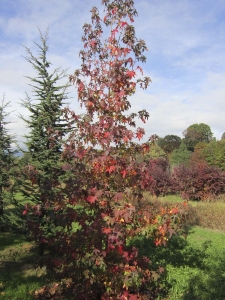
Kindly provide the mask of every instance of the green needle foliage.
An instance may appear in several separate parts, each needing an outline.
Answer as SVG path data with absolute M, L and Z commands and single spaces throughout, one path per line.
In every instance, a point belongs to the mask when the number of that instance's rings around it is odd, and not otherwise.
M 8 206 L 10 201 L 10 195 L 11 197 L 10 189 L 13 184 L 12 179 L 12 169 L 14 165 L 15 161 L 14 155 L 16 151 L 12 149 L 12 145 L 15 141 L 13 136 L 9 132 L 6 125 L 10 123 L 6 121 L 6 117 L 10 114 L 6 112 L 6 110 L 10 103 L 5 101 L 4 96 L 0 105 L 0 231 L 4 231 L 6 225 L 9 221 L 8 215 L 5 210 L 6 206 Z
M 44 220 L 43 210 L 46 213 L 49 207 L 55 207 L 50 205 L 61 196 L 60 192 L 61 184 L 59 179 L 63 172 L 60 163 L 62 149 L 62 145 L 70 128 L 64 114 L 63 106 L 68 98 L 68 93 L 67 91 L 69 84 L 61 85 L 57 83 L 63 78 L 67 77 L 66 70 L 56 69 L 52 72 L 49 71 L 50 63 L 47 58 L 48 46 L 47 47 L 48 32 L 43 36 L 40 32 L 41 41 L 41 45 L 35 43 L 39 50 L 39 54 L 36 58 L 29 48 L 25 47 L 27 53 L 26 60 L 30 63 L 37 73 L 37 76 L 33 78 L 28 76 L 26 77 L 30 80 L 33 94 L 32 98 L 27 95 L 26 99 L 21 103 L 29 112 L 29 118 L 21 117 L 26 123 L 29 129 L 29 133 L 25 136 L 26 140 L 25 144 L 28 149 L 22 152 L 29 158 L 26 165 L 22 167 L 22 173 L 24 176 L 22 179 L 22 192 L 30 204 L 36 205 L 36 216 Z M 27 213 L 25 209 L 24 215 Z
M 39 56 L 35 57 L 29 48 L 25 47 L 27 54 L 26 60 L 28 61 L 37 72 L 38 76 L 34 78 L 26 76 L 31 82 L 30 86 L 33 88 L 33 100 L 28 96 L 22 103 L 23 106 L 28 109 L 31 115 L 27 118 L 21 117 L 27 124 L 27 126 L 30 130 L 29 134 L 25 136 L 27 140 L 26 145 L 33 160 L 38 161 L 42 164 L 47 161 L 47 165 L 49 163 L 49 159 L 58 159 L 61 154 L 62 139 L 68 131 L 68 125 L 64 117 L 64 113 L 62 108 L 65 103 L 65 99 L 67 99 L 67 89 L 69 85 L 57 85 L 58 81 L 66 77 L 66 70 L 56 69 L 50 74 L 48 70 L 51 64 L 47 59 L 48 45 L 47 47 L 48 31 L 44 37 L 40 32 L 42 45 L 35 43 L 39 49 Z

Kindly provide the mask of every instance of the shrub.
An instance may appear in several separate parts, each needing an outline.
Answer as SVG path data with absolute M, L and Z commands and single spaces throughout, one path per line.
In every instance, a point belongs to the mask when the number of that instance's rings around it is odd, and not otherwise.
M 170 168 L 168 160 L 162 158 L 158 158 L 160 159 L 150 160 L 149 170 L 148 168 L 148 170 L 154 180 L 151 183 L 150 188 L 149 190 L 151 194 L 157 196 L 155 197 L 164 196 L 167 194 L 171 191 L 172 183 L 172 181 L 170 173 Z
M 216 196 L 224 192 L 225 180 L 225 172 L 217 168 L 208 165 L 204 163 L 192 165 L 188 167 L 182 165 L 174 169 L 172 176 L 174 189 L 181 194 L 182 197 L 186 199 L 199 200 L 213 199 Z

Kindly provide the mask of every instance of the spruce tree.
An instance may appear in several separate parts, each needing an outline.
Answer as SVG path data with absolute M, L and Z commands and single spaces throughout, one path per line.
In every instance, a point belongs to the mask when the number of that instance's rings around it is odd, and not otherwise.
M 12 170 L 15 160 L 14 153 L 15 155 L 15 150 L 12 149 L 12 144 L 14 141 L 14 136 L 9 133 L 7 126 L 10 122 L 6 122 L 6 117 L 10 114 L 5 111 L 9 106 L 10 102 L 5 102 L 3 96 L 3 100 L 0 104 L 0 171 L 0 226 L 0 230 L 4 232 L 5 226 L 9 221 L 8 214 L 5 214 L 4 209 L 9 203 L 10 199 L 9 189 L 12 184 Z
M 44 37 L 40 32 L 41 41 L 41 45 L 35 43 L 39 51 L 38 57 L 34 56 L 30 49 L 25 47 L 27 53 L 26 60 L 30 63 L 37 73 L 37 76 L 33 78 L 26 76 L 30 81 L 30 85 L 32 88 L 32 98 L 26 93 L 26 99 L 21 103 L 29 112 L 29 117 L 20 116 L 26 123 L 30 133 L 25 136 L 26 140 L 25 144 L 27 149 L 22 151 L 30 157 L 29 162 L 23 169 L 24 178 L 22 186 L 22 191 L 26 198 L 34 205 L 36 205 L 37 215 L 43 223 L 48 211 L 54 206 L 53 203 L 61 196 L 59 191 L 61 187 L 60 178 L 62 175 L 63 171 L 60 165 L 60 161 L 63 141 L 69 131 L 69 127 L 64 114 L 63 106 L 68 98 L 68 94 L 67 90 L 68 84 L 61 85 L 57 83 L 67 76 L 66 71 L 59 68 L 51 72 L 49 70 L 51 63 L 47 60 L 48 45 L 47 47 L 48 31 Z M 24 214 L 27 214 L 25 209 Z

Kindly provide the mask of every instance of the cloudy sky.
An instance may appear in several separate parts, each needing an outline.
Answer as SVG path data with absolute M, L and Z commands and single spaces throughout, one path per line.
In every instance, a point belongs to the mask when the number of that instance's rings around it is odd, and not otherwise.
M 132 110 L 137 111 L 145 108 L 150 114 L 150 119 L 145 125 L 146 139 L 153 134 L 157 134 L 162 137 L 168 134 L 174 134 L 182 137 L 182 132 L 190 125 L 196 123 L 204 123 L 209 125 L 216 138 L 220 139 L 225 129 L 225 0 L 219 0 L 135 0 L 138 16 L 133 24 L 136 29 L 137 37 L 144 39 L 148 45 L 147 63 L 142 66 L 146 75 L 151 77 L 152 83 L 146 92 L 138 91 L 131 99 Z M 17 116 L 18 112 L 27 116 L 27 111 L 20 105 L 20 101 L 25 98 L 25 92 L 30 93 L 29 81 L 25 76 L 35 76 L 35 72 L 24 58 L 26 54 L 23 45 L 30 48 L 35 55 L 37 48 L 33 42 L 40 42 L 38 26 L 43 33 L 49 25 L 49 51 L 48 58 L 55 68 L 60 67 L 69 68 L 69 74 L 79 67 L 81 62 L 78 55 L 83 46 L 81 40 L 83 23 L 90 23 L 90 10 L 94 5 L 102 10 L 101 0 L 0 0 L 0 96 L 4 93 L 6 100 L 11 102 L 11 119 L 14 123 L 9 128 L 18 136 L 18 140 L 22 141 L 22 135 L 26 132 L 25 125 Z M 71 86 L 71 106 L 76 112 L 80 111 L 76 97 L 75 88 Z

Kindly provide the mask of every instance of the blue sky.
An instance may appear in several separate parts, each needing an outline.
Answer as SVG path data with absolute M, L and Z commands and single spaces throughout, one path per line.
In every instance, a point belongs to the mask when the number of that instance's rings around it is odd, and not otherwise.
M 220 139 L 225 129 L 225 13 L 225 0 L 210 1 L 206 0 L 135 0 L 135 6 L 138 12 L 138 16 L 133 24 L 136 29 L 137 36 L 145 40 L 149 50 L 146 55 L 147 63 L 143 65 L 145 75 L 151 77 L 152 83 L 147 91 L 139 91 L 130 99 L 133 111 L 137 111 L 145 108 L 150 114 L 150 119 L 144 126 L 146 133 L 146 138 L 155 133 L 163 137 L 168 134 L 174 134 L 182 137 L 182 132 L 190 125 L 196 123 L 205 123 L 209 125 L 216 138 Z M 10 125 L 11 131 L 17 135 L 19 142 L 23 140 L 22 136 L 26 131 L 25 125 L 17 116 L 18 112 L 27 116 L 27 111 L 19 105 L 20 99 L 25 99 L 25 90 L 30 94 L 29 80 L 24 76 L 35 76 L 35 72 L 23 57 L 25 53 L 24 45 L 28 47 L 36 54 L 36 49 L 33 41 L 40 42 L 37 26 L 44 32 L 48 26 L 50 27 L 49 36 L 49 59 L 55 68 L 59 67 L 68 68 L 71 75 L 80 65 L 79 52 L 82 47 L 81 39 L 83 23 L 90 23 L 90 10 L 94 5 L 102 10 L 101 0 L 15 0 L 0 0 L 0 94 L 5 93 L 6 100 L 11 102 L 13 112 L 10 118 L 14 123 Z M 71 107 L 77 112 L 81 111 L 77 102 L 75 88 L 71 86 Z

